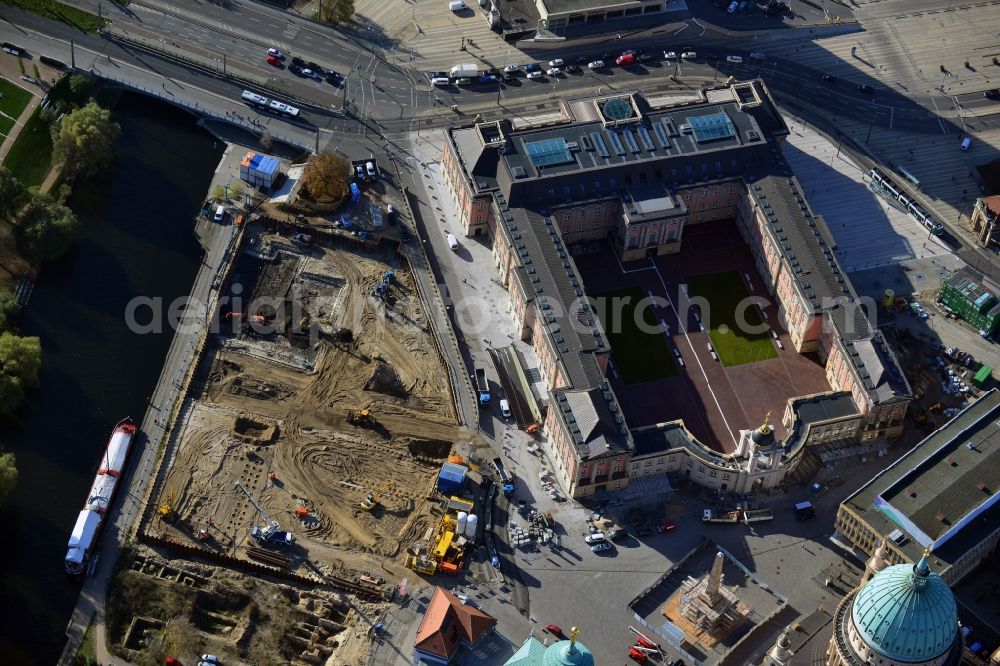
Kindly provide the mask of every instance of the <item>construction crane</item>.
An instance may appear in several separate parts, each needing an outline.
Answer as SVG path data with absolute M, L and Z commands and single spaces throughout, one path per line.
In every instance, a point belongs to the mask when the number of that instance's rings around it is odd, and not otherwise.
M 382 495 L 395 484 L 390 480 L 383 484 L 373 492 L 369 492 L 359 505 L 362 510 L 371 511 L 377 506 Z
M 251 530 L 251 536 L 262 544 L 269 544 L 290 545 L 294 540 L 290 532 L 281 530 L 278 522 L 271 519 L 266 511 L 243 485 L 240 481 L 236 481 L 235 486 L 245 494 L 248 499 L 257 511 L 264 522 L 266 526 L 262 527 L 255 524 Z

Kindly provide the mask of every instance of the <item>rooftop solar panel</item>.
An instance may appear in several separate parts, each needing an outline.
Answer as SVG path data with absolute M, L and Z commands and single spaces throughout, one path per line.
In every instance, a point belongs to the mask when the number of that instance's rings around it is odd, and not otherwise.
M 655 150 L 655 145 L 652 140 L 646 127 L 642 126 L 637 127 L 637 131 L 642 142 L 647 151 L 651 151 Z
M 596 132 L 591 134 L 592 139 L 593 137 L 594 144 L 601 157 L 608 158 L 609 154 L 601 134 Z
M 610 139 L 615 152 L 622 157 L 625 153 L 624 147 L 617 133 L 613 132 L 608 132 L 608 136 Z
M 525 143 L 525 150 L 535 167 L 554 165 L 572 161 L 574 160 L 564 138 L 560 137 L 535 142 Z
M 640 152 L 639 148 L 634 136 L 630 130 L 627 129 L 623 131 L 623 135 L 628 146 L 631 152 L 636 153 Z
M 687 118 L 687 122 L 692 128 L 696 141 L 703 142 L 732 137 L 735 135 L 735 129 L 729 116 L 724 113 L 717 113 L 708 115 L 691 117 Z

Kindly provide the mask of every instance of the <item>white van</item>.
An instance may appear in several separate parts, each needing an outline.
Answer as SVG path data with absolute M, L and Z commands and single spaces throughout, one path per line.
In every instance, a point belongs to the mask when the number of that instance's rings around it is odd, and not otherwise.
M 368 177 L 373 178 L 377 178 L 377 171 L 373 162 L 370 161 L 365 164 Z
M 214 217 L 214 222 L 223 222 L 226 213 L 224 205 L 220 204 L 217 208 Z
M 461 0 L 451 0 L 449 3 L 449 10 L 453 12 L 458 12 L 466 9 L 467 7 L 465 3 Z
M 452 251 L 457 251 L 459 244 L 456 237 L 452 234 L 447 234 L 447 240 L 449 247 Z
M 504 418 L 510 418 L 511 414 L 509 406 L 509 402 L 505 399 L 500 399 L 500 409 L 501 413 Z
M 961 150 L 964 151 L 968 151 L 971 146 L 971 139 L 967 137 L 962 141 L 961 146 Z
M 738 64 L 743 64 L 743 59 L 741 56 L 731 55 L 726 57 L 726 61 L 729 63 Z

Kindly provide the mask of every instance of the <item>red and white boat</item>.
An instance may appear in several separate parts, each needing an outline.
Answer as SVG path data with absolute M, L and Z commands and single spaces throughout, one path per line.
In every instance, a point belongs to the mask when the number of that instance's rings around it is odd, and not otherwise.
M 68 543 L 68 549 L 65 559 L 65 569 L 68 574 L 79 575 L 84 572 L 93 547 L 96 543 L 111 504 L 128 456 L 132 441 L 137 429 L 132 421 L 127 418 L 117 424 L 110 438 L 83 508 L 80 512 Z

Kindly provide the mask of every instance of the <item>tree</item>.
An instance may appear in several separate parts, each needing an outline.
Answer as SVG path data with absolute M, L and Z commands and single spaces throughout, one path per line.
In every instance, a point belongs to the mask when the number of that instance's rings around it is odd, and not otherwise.
M 49 195 L 37 194 L 22 214 L 17 226 L 17 230 L 20 241 L 29 255 L 38 261 L 49 261 L 64 255 L 76 240 L 79 223 L 74 213 L 67 207 L 54 201 Z
M 9 453 L 0 453 L 0 508 L 2 508 L 11 492 L 17 483 L 18 475 L 15 456 Z
M 18 312 L 18 307 L 13 294 L 4 289 L 0 291 L 0 333 L 13 331 Z
M 270 151 L 273 146 L 273 137 L 269 132 L 265 131 L 261 135 L 259 139 L 260 144 L 262 148 L 266 151 Z
M 89 78 L 80 74 L 73 74 L 68 79 L 68 85 L 74 96 L 81 97 L 90 89 L 91 83 Z
M 339 200 L 347 196 L 351 173 L 349 163 L 339 156 L 329 153 L 319 153 L 311 158 L 304 169 L 302 177 L 302 184 L 311 198 L 318 200 Z
M 65 162 L 64 172 L 69 178 L 86 177 L 93 175 L 108 165 L 113 157 L 111 147 L 120 135 L 120 126 L 112 121 L 110 111 L 102 108 L 93 99 L 84 106 L 69 113 L 52 126 L 53 150 L 54 159 Z
M 4 167 L 0 167 L 0 221 L 12 222 L 18 213 L 28 202 L 30 195 L 26 188 Z
M 340 24 L 348 21 L 353 16 L 355 9 L 354 4 L 354 0 L 322 0 L 321 7 L 320 20 L 333 24 Z
M 23 398 L 26 390 L 37 387 L 41 365 L 41 350 L 39 337 L 23 337 L 5 332 L 0 335 L 0 414 L 10 414 Z

